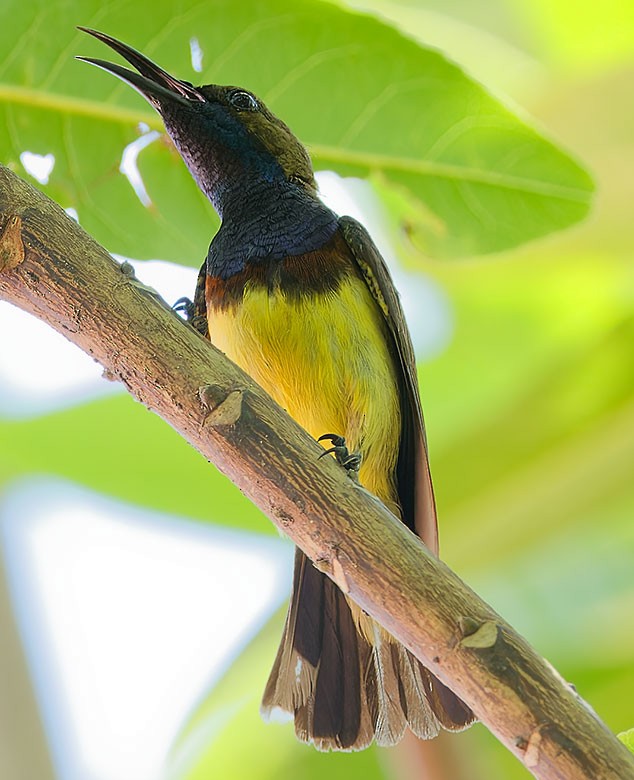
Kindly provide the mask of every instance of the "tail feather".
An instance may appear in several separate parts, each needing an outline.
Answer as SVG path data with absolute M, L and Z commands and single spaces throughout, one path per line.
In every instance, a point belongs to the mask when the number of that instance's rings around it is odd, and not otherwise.
M 433 710 L 428 699 L 428 690 L 422 671 L 426 671 L 419 661 L 402 645 L 395 643 L 393 648 L 398 657 L 400 665 L 400 677 L 405 692 L 406 708 L 406 713 L 408 720 L 408 726 L 415 735 L 423 739 L 430 739 L 436 737 L 440 730 L 440 723 Z
M 468 706 L 452 691 L 416 659 L 414 659 L 419 666 L 422 676 L 427 679 L 428 692 L 428 699 L 434 713 L 443 728 L 450 731 L 462 731 L 475 721 L 475 716 Z
M 321 578 L 313 576 L 319 574 L 300 551 L 296 549 L 294 576 L 291 598 L 280 645 L 264 692 L 262 708 L 263 715 L 269 716 L 276 707 L 291 714 L 302 711 L 307 723 L 306 728 L 308 733 L 308 713 L 303 713 L 313 699 L 315 673 L 321 654 L 321 646 L 317 639 L 322 633 L 323 609 L 323 585 Z
M 365 619 L 371 621 L 371 629 L 373 633 L 373 649 L 374 671 L 376 678 L 378 713 L 375 723 L 375 739 L 378 745 L 387 746 L 395 744 L 403 737 L 407 724 L 406 713 L 403 709 L 403 696 L 401 690 L 399 669 L 392 652 L 392 643 L 390 638 L 378 624 L 369 618 Z
M 320 750 L 360 750 L 375 742 L 383 747 L 399 742 L 408 726 L 419 737 L 428 739 L 437 735 L 441 727 L 453 731 L 465 728 L 475 719 L 469 708 L 410 653 L 374 621 L 349 602 L 342 592 L 298 550 L 296 555 L 293 591 L 280 646 L 263 696 L 262 713 L 266 718 L 277 708 L 294 715 L 296 734 L 300 740 L 313 744 Z

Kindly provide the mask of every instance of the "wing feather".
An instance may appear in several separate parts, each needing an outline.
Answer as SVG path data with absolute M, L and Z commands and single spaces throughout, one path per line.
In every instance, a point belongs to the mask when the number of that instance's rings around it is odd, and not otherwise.
M 423 414 L 420 400 L 414 350 L 399 297 L 385 262 L 370 236 L 360 223 L 348 216 L 339 219 L 339 226 L 366 283 L 383 314 L 392 337 L 397 364 L 400 368 L 399 385 L 403 401 L 402 407 L 403 415 L 399 461 L 397 472 L 399 499 L 405 523 L 420 536 L 431 551 L 438 556 L 438 535 L 435 503 L 428 457 Z

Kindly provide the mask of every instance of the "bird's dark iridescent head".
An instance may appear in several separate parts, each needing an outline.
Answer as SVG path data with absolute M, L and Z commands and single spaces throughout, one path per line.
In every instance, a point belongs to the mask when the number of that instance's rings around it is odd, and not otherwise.
M 168 132 L 195 179 L 221 214 L 228 203 L 253 187 L 272 185 L 290 185 L 314 194 L 316 187 L 311 163 L 307 152 L 285 124 L 270 112 L 256 96 L 243 88 L 215 85 L 195 86 L 172 76 L 131 47 L 105 34 L 86 28 L 79 28 L 111 47 L 132 65 L 139 73 L 103 60 L 84 57 L 77 58 L 91 63 L 117 76 L 140 92 L 160 114 Z

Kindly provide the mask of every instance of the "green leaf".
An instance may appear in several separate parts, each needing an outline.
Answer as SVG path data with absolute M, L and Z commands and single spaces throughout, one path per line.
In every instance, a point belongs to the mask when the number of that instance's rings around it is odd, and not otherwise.
M 207 522 L 273 535 L 275 528 L 259 511 L 224 475 L 212 467 L 169 426 L 126 394 L 120 394 L 38 418 L 18 420 L 0 420 L 0 442 L 12 443 L 5 450 L 0 446 L 0 483 L 34 473 L 49 474 L 74 481 L 100 493 L 156 510 Z
M 547 0 L 524 0 L 522 12 L 528 26 L 540 28 L 542 53 L 552 62 L 567 69 L 574 65 L 580 70 L 605 70 L 630 61 L 634 52 L 634 7 L 629 0 L 609 0 L 599 6 L 594 0 L 559 0 L 554 3 Z
M 389 22 L 406 36 L 413 38 L 423 45 L 430 45 L 441 50 L 453 61 L 497 94 L 513 96 L 517 101 L 517 96 L 543 75 L 541 68 L 526 50 L 526 39 L 530 34 L 520 13 L 508 0 L 468 0 L 464 1 L 426 0 L 424 4 L 417 0 L 342 0 L 345 5 L 358 11 L 369 13 Z M 334 3 L 340 0 L 329 0 Z
M 462 266 L 459 274 L 438 266 L 438 280 L 450 282 L 451 297 L 457 310 L 456 337 L 447 350 L 422 372 L 421 389 L 427 414 L 431 455 L 444 547 L 457 569 L 471 561 L 477 547 L 479 568 L 495 569 L 512 551 L 533 544 L 540 550 L 545 536 L 565 526 L 575 536 L 580 514 L 597 502 L 604 506 L 621 484 L 631 485 L 631 462 L 634 455 L 632 390 L 634 373 L 630 357 L 634 326 L 630 305 L 620 291 L 632 288 L 629 265 L 606 257 L 542 254 L 518 259 L 512 264 L 485 263 Z
M 85 228 L 112 250 L 134 257 L 158 257 L 199 264 L 218 222 L 170 145 L 157 140 L 139 155 L 139 166 L 154 206 L 143 206 L 118 168 L 124 146 L 137 138 L 139 121 L 158 129 L 161 121 L 136 93 L 113 78 L 72 60 L 74 54 L 117 58 L 101 44 L 74 30 L 76 22 L 95 25 L 135 46 L 183 79 L 242 84 L 257 91 L 311 149 L 316 166 L 358 176 L 380 175 L 387 185 L 403 191 L 427 215 L 415 230 L 426 252 L 441 257 L 498 251 L 573 224 L 587 215 L 592 191 L 591 178 L 576 162 L 507 109 L 438 52 L 405 37 L 380 21 L 313 0 L 260 0 L 201 2 L 192 4 L 185 15 L 175 0 L 157 1 L 151 14 L 136 19 L 128 7 L 105 8 L 95 0 L 82 4 L 83 18 L 66 15 L 43 1 L 26 4 L 11 0 L 3 8 L 4 22 L 0 27 L 0 119 L 9 132 L 0 137 L 0 156 L 20 170 L 19 155 L 23 150 L 55 154 L 56 166 L 45 190 L 65 207 L 75 207 Z M 204 73 L 194 73 L 189 58 L 190 37 L 196 34 L 204 53 Z
M 627 731 L 617 734 L 618 739 L 634 754 L 634 728 Z

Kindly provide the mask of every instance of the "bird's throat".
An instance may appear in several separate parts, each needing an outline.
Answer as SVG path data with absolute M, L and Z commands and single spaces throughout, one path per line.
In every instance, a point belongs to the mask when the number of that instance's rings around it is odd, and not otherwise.
M 250 264 L 266 263 L 317 251 L 332 239 L 337 229 L 337 216 L 313 194 L 296 185 L 286 182 L 260 183 L 255 187 L 246 184 L 242 191 L 236 191 L 222 205 L 222 226 L 210 244 L 207 262 L 207 272 L 211 277 L 226 280 L 243 271 Z

